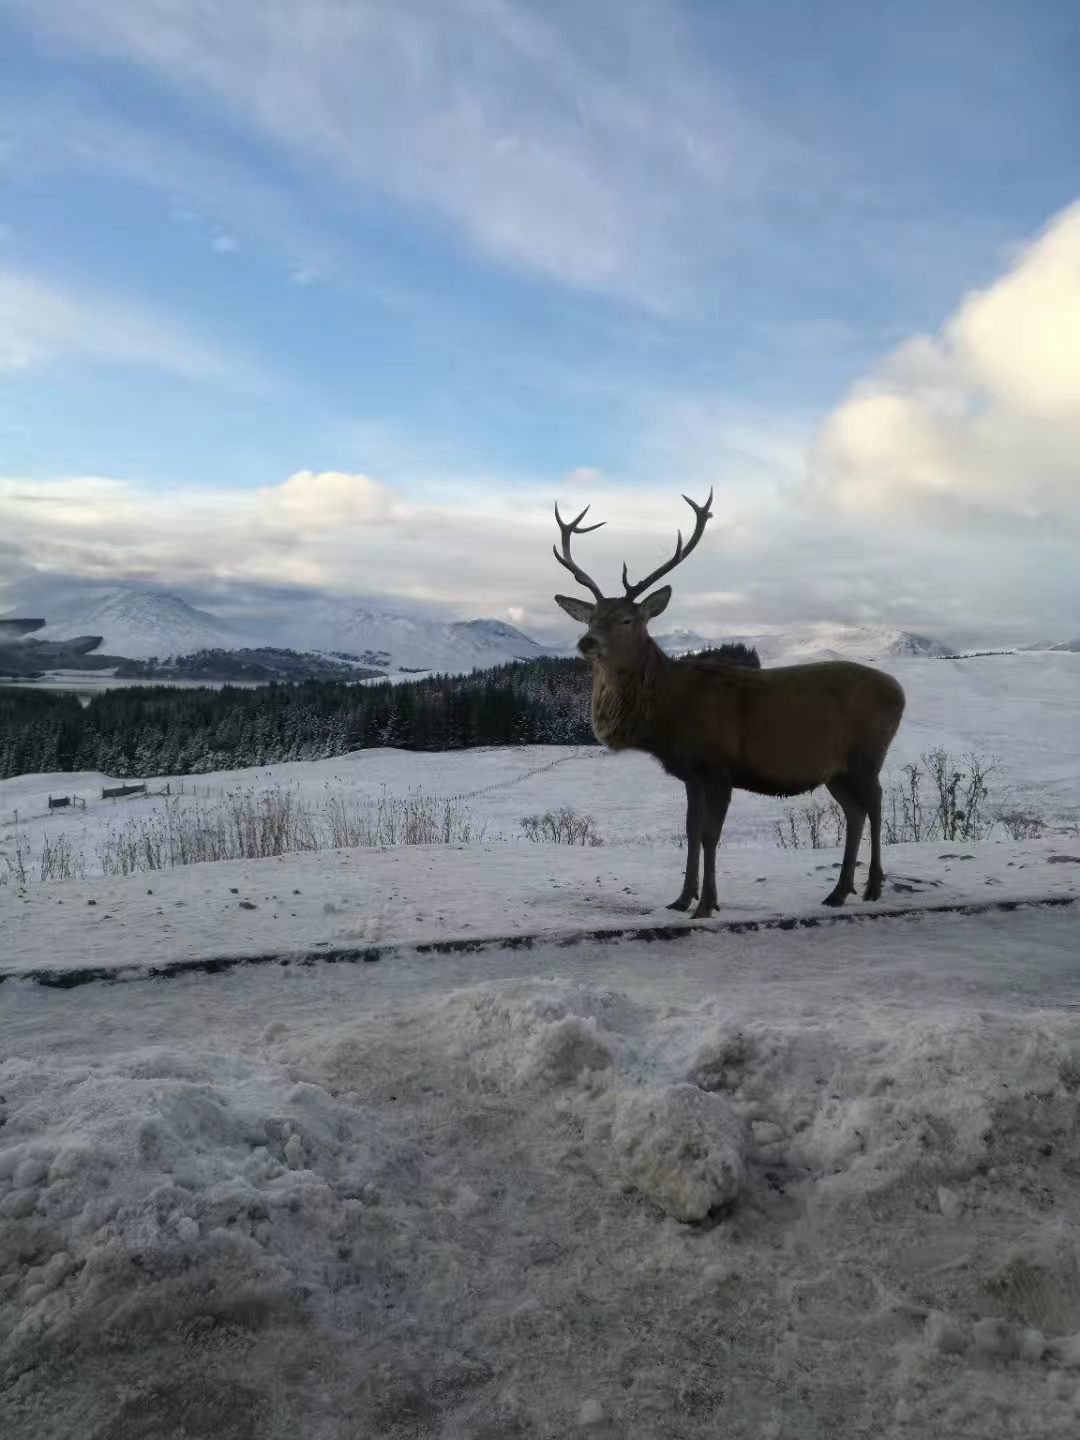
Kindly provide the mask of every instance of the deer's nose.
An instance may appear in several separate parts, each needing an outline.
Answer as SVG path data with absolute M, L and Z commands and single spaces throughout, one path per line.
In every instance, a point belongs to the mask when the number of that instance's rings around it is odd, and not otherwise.
M 584 656 L 594 652 L 599 648 L 596 640 L 590 633 L 586 633 L 579 641 L 577 647 Z

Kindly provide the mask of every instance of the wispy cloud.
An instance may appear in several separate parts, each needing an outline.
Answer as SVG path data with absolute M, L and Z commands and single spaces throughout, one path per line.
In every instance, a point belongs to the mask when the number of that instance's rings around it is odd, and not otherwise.
M 0 375 L 28 370 L 65 357 L 82 357 L 114 364 L 148 367 L 188 378 L 213 379 L 239 374 L 243 369 L 242 362 L 198 338 L 181 323 L 148 313 L 112 296 L 66 290 L 41 277 L 0 267 Z
M 140 124 L 110 110 L 101 99 L 61 97 L 50 91 L 17 101 L 0 96 L 0 168 L 16 178 L 52 181 L 74 175 L 124 182 L 158 192 L 171 220 L 203 232 L 211 243 L 226 236 L 283 259 L 288 268 L 336 274 L 347 269 L 339 246 L 282 183 L 255 174 L 251 165 L 231 160 L 200 126 L 179 134 Z
M 124 60 L 152 72 L 182 92 L 212 101 L 224 116 L 348 187 L 375 188 L 453 231 L 490 256 L 576 286 L 613 291 L 663 305 L 678 276 L 667 254 L 674 225 L 682 225 L 685 241 L 711 201 L 737 199 L 775 144 L 748 122 L 702 68 L 672 9 L 632 0 L 591 25 L 586 11 L 558 29 L 536 8 L 501 0 L 448 0 L 403 7 L 385 0 L 354 6 L 319 0 L 298 7 L 287 0 L 248 0 L 216 7 L 175 0 L 58 0 L 46 7 L 14 0 L 30 22 L 78 52 Z

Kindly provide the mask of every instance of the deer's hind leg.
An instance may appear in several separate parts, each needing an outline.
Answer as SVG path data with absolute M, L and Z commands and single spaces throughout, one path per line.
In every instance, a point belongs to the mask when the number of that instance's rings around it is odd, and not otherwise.
M 870 824 L 871 856 L 867 884 L 862 896 L 865 901 L 877 901 L 881 896 L 884 876 L 881 858 L 881 822 L 882 790 L 878 774 L 870 774 L 861 778 L 859 784 L 860 796 L 865 804 Z
M 705 813 L 705 799 L 703 787 L 695 777 L 685 780 L 687 802 L 686 821 L 687 856 L 684 883 L 679 896 L 666 908 L 687 911 L 698 896 L 700 856 L 702 841 L 702 830 Z
M 847 773 L 833 777 L 827 784 L 827 789 L 843 810 L 846 823 L 845 848 L 839 877 L 834 888 L 822 903 L 834 907 L 841 906 L 849 894 L 855 893 L 855 866 L 867 815 L 867 808 L 863 798 L 863 788 Z M 880 790 L 878 791 L 878 817 L 880 823 Z

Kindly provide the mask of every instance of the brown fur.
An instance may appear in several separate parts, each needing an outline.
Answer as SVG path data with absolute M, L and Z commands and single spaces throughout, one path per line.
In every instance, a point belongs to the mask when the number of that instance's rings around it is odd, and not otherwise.
M 595 604 L 559 596 L 557 603 L 590 626 L 578 647 L 594 663 L 591 717 L 596 738 L 613 750 L 634 749 L 649 753 L 686 785 L 688 858 L 684 888 L 672 908 L 686 909 L 698 894 L 699 850 L 704 849 L 704 879 L 695 916 L 706 916 L 718 907 L 715 885 L 715 852 L 733 788 L 771 795 L 796 795 L 825 785 L 844 810 L 848 829 L 840 877 L 825 903 L 839 905 L 854 889 L 855 861 L 866 817 L 870 817 L 872 854 L 865 899 L 879 899 L 883 878 L 880 856 L 880 770 L 905 708 L 904 691 L 892 677 L 870 667 L 849 662 L 824 662 L 762 670 L 720 661 L 669 660 L 648 634 L 645 621 L 665 609 L 671 591 L 665 587 L 637 604 L 631 599 L 602 599 Z

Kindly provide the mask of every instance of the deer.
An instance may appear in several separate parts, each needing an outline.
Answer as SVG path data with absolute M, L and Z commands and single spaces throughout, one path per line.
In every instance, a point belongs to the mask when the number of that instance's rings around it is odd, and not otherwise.
M 552 547 L 556 559 L 594 599 L 555 595 L 561 609 L 587 628 L 576 647 L 592 666 L 590 717 L 596 739 L 612 751 L 636 750 L 650 755 L 685 786 L 687 857 L 682 891 L 667 908 L 685 912 L 697 900 L 692 919 L 704 919 L 717 912 L 716 853 L 734 789 L 771 796 L 795 796 L 824 786 L 842 809 L 845 821 L 845 843 L 839 877 L 822 904 L 839 908 L 855 890 L 855 864 L 868 817 L 872 853 L 863 900 L 878 901 L 882 893 L 880 772 L 905 710 L 905 692 L 893 677 L 870 666 L 848 661 L 826 661 L 756 669 L 734 662 L 669 658 L 648 633 L 647 624 L 666 609 L 673 593 L 670 584 L 651 589 L 695 551 L 712 516 L 713 489 L 702 506 L 684 495 L 695 514 L 694 530 L 685 546 L 680 528 L 674 554 L 642 580 L 631 583 L 625 562 L 622 571 L 623 596 L 607 596 L 571 555 L 571 538 L 598 530 L 605 522 L 583 526 L 589 507 L 567 523 L 554 506 L 562 543 Z

